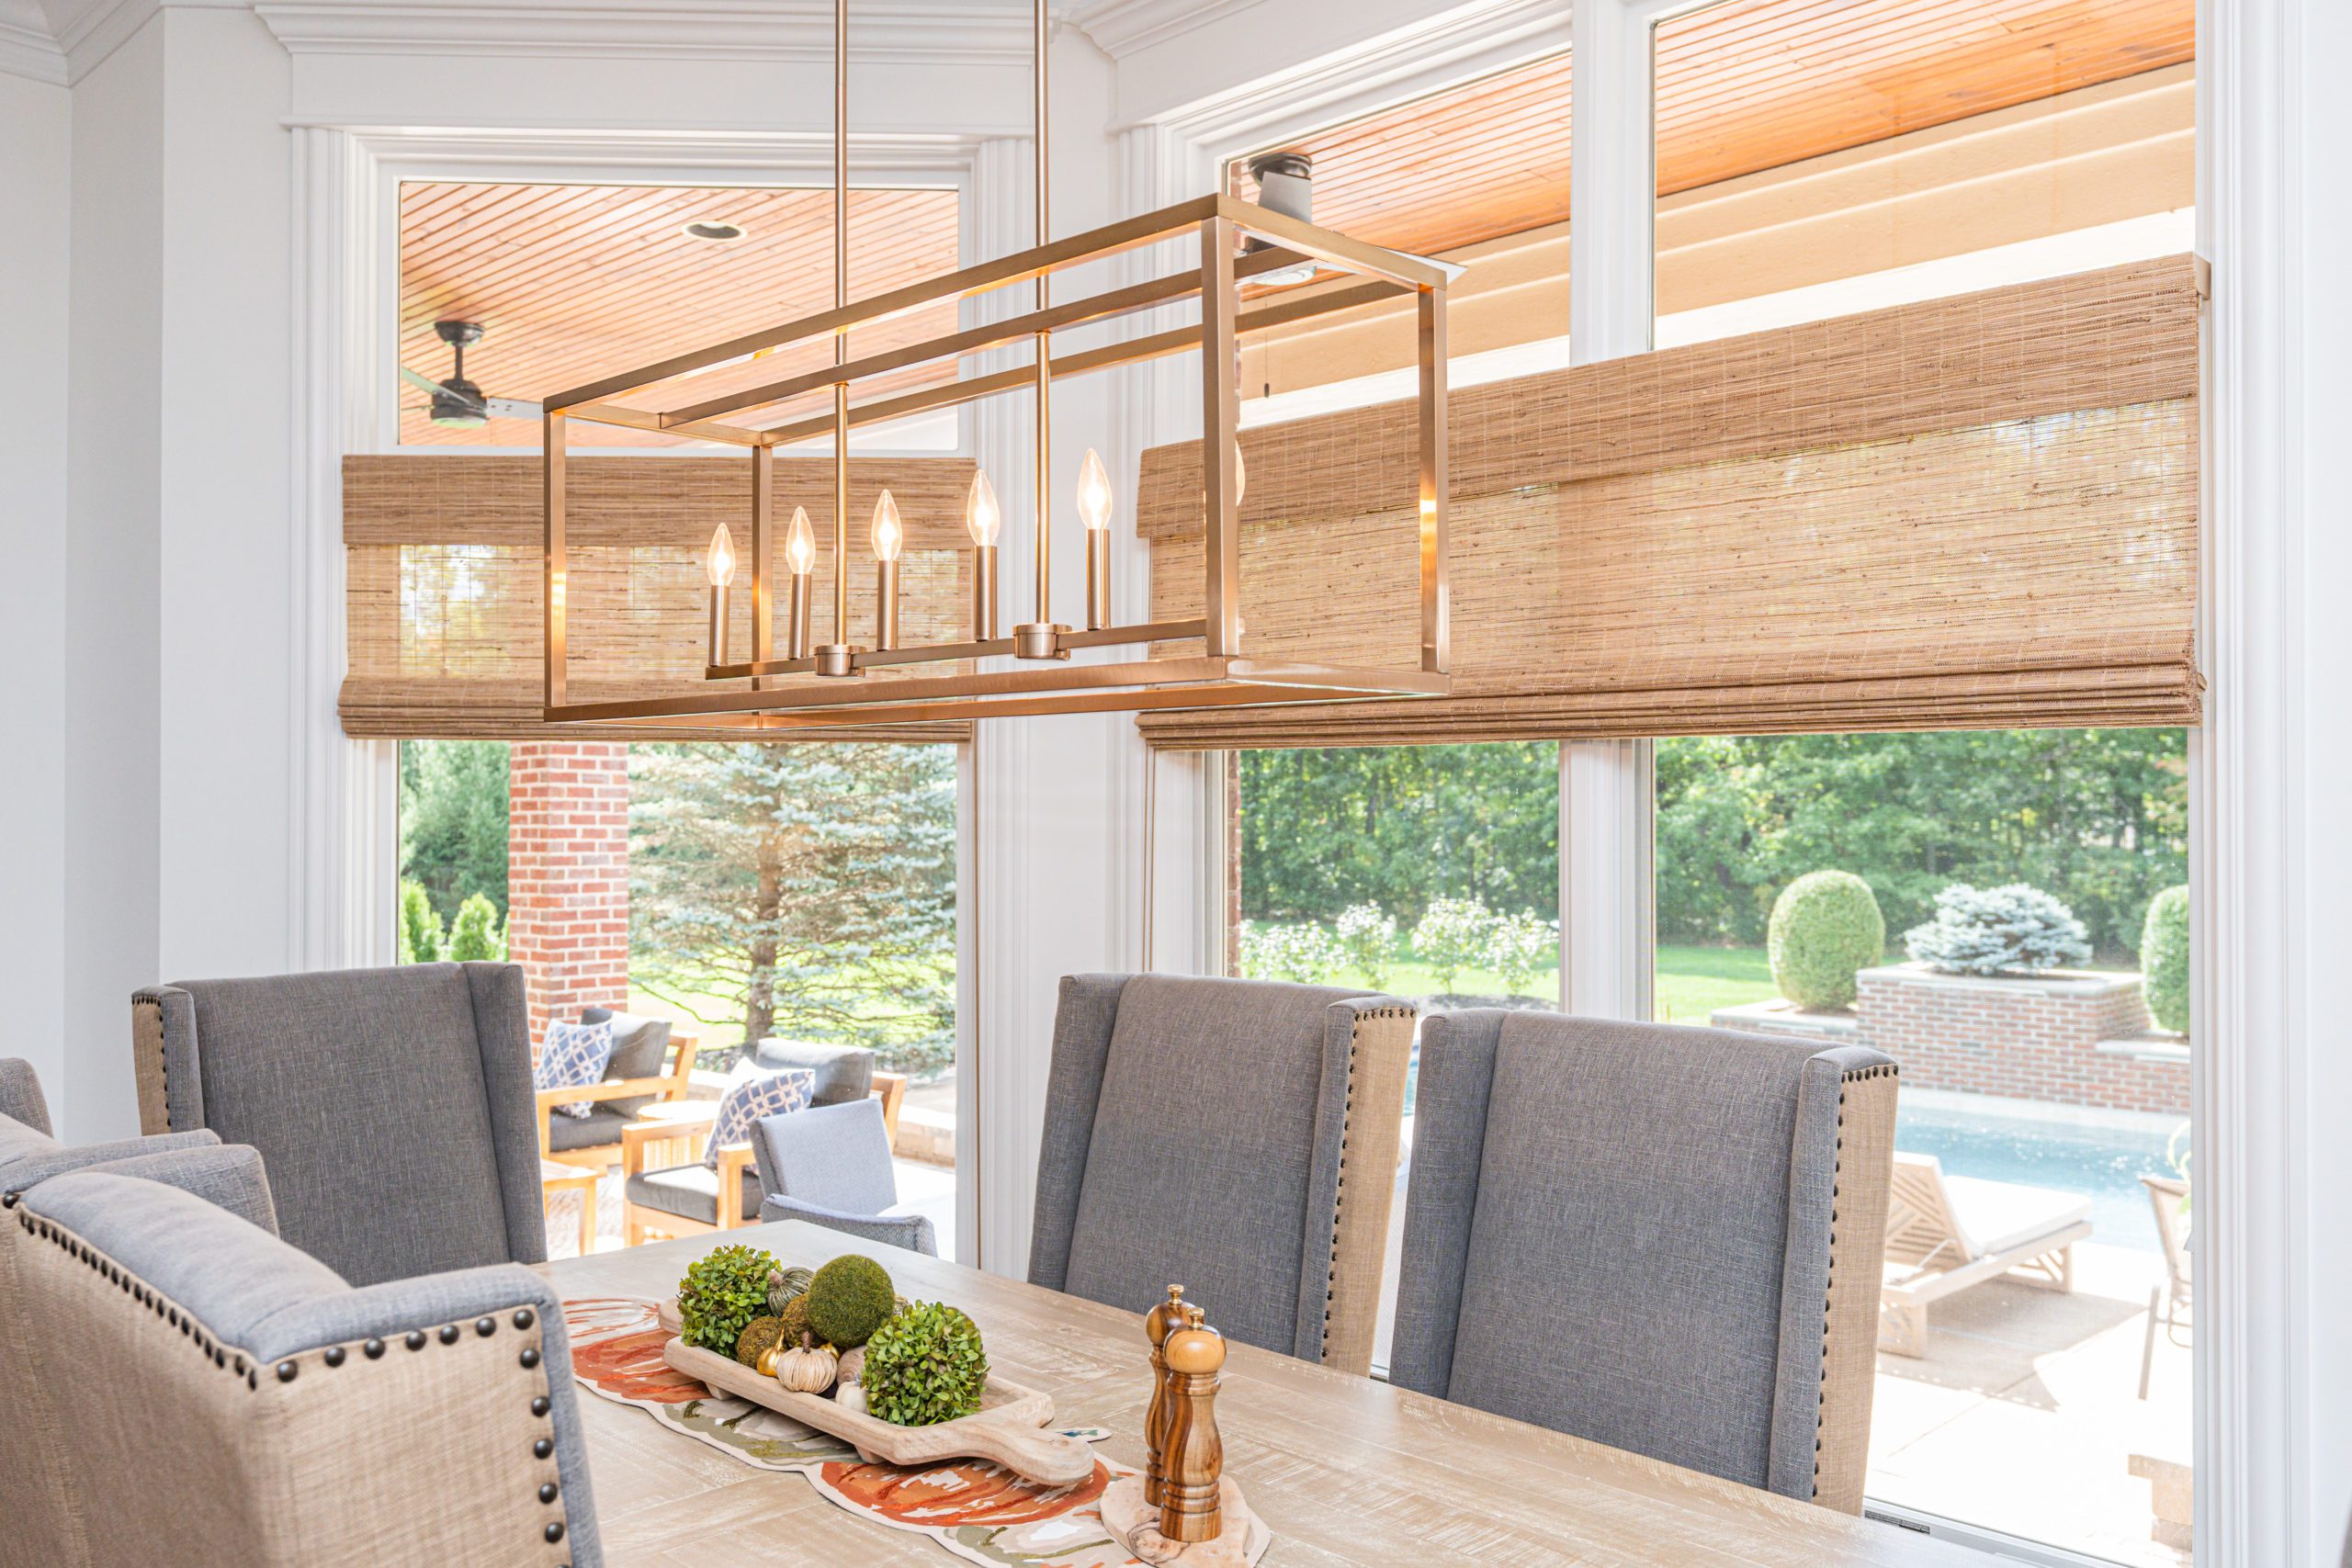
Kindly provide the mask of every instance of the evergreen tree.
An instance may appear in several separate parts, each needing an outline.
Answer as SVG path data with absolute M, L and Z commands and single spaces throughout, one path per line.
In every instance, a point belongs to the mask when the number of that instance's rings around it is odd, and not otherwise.
M 488 899 L 502 920 L 508 902 L 509 746 L 499 741 L 404 741 L 400 748 L 401 873 L 423 886 L 439 919 L 453 923 L 465 899 L 478 895 Z
M 460 906 L 450 931 L 447 952 L 452 962 L 503 961 L 506 956 L 506 940 L 492 902 L 480 892 L 469 895 Z
M 400 960 L 403 964 L 440 962 L 445 956 L 442 927 L 439 916 L 434 909 L 423 886 L 414 881 L 404 879 L 401 885 L 400 921 L 399 929 Z
M 639 744 L 630 750 L 631 977 L 693 1011 L 702 998 L 721 997 L 744 1025 L 746 1044 L 778 1032 L 874 1044 L 887 1061 L 904 1068 L 940 1065 L 952 1054 L 955 956 L 955 764 L 950 748 L 869 743 Z

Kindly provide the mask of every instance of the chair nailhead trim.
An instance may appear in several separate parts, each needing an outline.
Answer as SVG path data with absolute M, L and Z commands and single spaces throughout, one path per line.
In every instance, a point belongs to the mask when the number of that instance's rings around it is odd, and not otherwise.
M 363 1353 L 370 1359 L 380 1359 L 386 1349 L 385 1342 L 380 1338 L 369 1338 L 363 1346 Z
M 564 1534 L 564 1526 L 560 1520 L 545 1526 L 544 1538 L 550 1543 L 560 1542 Z
M 455 1344 L 459 1337 L 460 1330 L 457 1325 L 451 1324 L 441 1326 L 437 1337 L 443 1344 Z
M 1829 1265 L 1825 1292 L 1820 1390 L 1817 1399 L 1815 1457 L 1814 1466 L 1815 1495 L 1818 1497 L 1821 1458 L 1826 1447 L 1826 1400 L 1829 1377 L 1829 1347 L 1832 1305 L 1835 1294 L 1837 1201 L 1841 1191 L 1844 1110 L 1847 1096 L 1842 1084 L 1857 1079 L 1877 1079 L 1896 1075 L 1898 1064 L 1882 1064 L 1842 1074 L 1833 1170 Z
M 537 1369 L 540 1360 L 540 1352 L 535 1348 L 527 1348 L 521 1352 L 519 1359 L 520 1364 L 526 1370 Z
M 427 1342 L 427 1337 L 423 1329 L 415 1329 L 408 1332 L 404 1337 L 404 1345 L 412 1351 L 421 1350 Z
M 295 1361 L 290 1359 L 277 1363 L 275 1373 L 281 1383 L 293 1382 L 299 1373 L 299 1364 Z
M 514 1326 L 518 1329 L 529 1329 L 536 1320 L 532 1310 L 526 1307 L 518 1310 L 514 1314 L 513 1320 Z
M 323 1357 L 324 1364 L 331 1369 L 337 1369 L 344 1365 L 346 1359 L 346 1351 L 343 1346 L 333 1346 L 326 1349 Z
M 533 1456 L 537 1459 L 544 1461 L 551 1455 L 553 1448 L 552 1439 L 543 1437 L 535 1440 L 532 1446 Z
M 537 1417 L 544 1417 L 548 1416 L 550 1406 L 548 1399 L 543 1395 L 533 1397 L 530 1404 L 531 1414 Z
M 553 1504 L 559 1495 L 559 1488 L 555 1483 L 549 1482 L 542 1484 L 538 1489 L 538 1499 L 543 1504 Z
M 479 1336 L 486 1337 L 492 1336 L 496 1330 L 497 1325 L 494 1317 L 486 1315 L 478 1319 L 475 1324 L 475 1330 Z

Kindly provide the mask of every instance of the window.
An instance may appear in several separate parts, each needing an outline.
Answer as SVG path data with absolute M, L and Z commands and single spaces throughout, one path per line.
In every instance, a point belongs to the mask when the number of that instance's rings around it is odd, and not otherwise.
M 1235 753 L 1231 918 L 1233 972 L 1244 976 L 1348 986 L 1413 999 L 1426 1010 L 1484 1006 L 1557 1006 L 1560 1000 L 1558 920 L 1559 748 L 1546 742 L 1415 747 L 1244 750 Z M 1401 1153 L 1374 1353 L 1375 1367 L 1387 1363 L 1412 1138 L 1414 1079 L 1408 1076 Z
M 2178 253 L 2193 248 L 2193 0 L 2130 0 L 2087 7 L 2066 0 L 2008 0 L 1991 7 L 1916 0 L 1828 6 L 1815 0 L 1733 0 L 1663 22 L 1656 28 L 1657 343 L 1663 347 Z
M 755 1043 L 767 1038 L 870 1047 L 878 1069 L 909 1078 L 894 1146 L 899 1202 L 933 1216 L 944 1256 L 956 1257 L 956 751 L 945 744 L 401 741 L 400 960 L 512 960 L 526 969 L 535 1046 L 549 1022 L 594 1004 L 663 1019 L 695 1037 L 704 1088 L 756 1070 Z M 617 1211 L 605 1229 L 617 1240 Z
M 2032 1233 L 2074 1236 L 2070 1268 L 2052 1270 L 2027 1246 L 2015 1269 L 1934 1298 L 1916 1340 L 1899 1315 L 1883 1324 L 1869 1485 L 1873 1506 L 1890 1505 L 2129 1563 L 2187 1563 L 2187 1551 L 2150 1539 L 2150 1469 L 2188 1463 L 2191 1333 L 2174 1267 L 2190 1225 L 2188 998 L 2186 732 L 2154 728 L 1673 739 L 1656 743 L 1657 1016 L 1883 1049 L 1903 1064 L 1897 1178 L 1939 1185 L 1964 1230 L 1937 1257 L 1891 1241 L 1895 1280 L 1953 1269 L 1970 1245 L 1991 1252 Z
M 527 401 L 673 354 L 681 342 L 712 342 L 831 307 L 833 286 L 832 194 L 829 188 L 407 181 L 400 187 L 400 366 L 432 383 L 451 378 L 457 359 L 441 323 L 479 327 L 479 336 L 464 345 L 464 378 L 486 399 Z M 850 266 L 862 294 L 956 269 L 958 265 L 958 193 L 949 188 L 865 188 L 850 192 Z M 541 431 L 535 418 L 492 406 L 491 418 L 453 422 L 428 391 L 404 377 L 400 387 L 396 441 L 401 446 L 537 447 Z M 952 450 L 959 439 L 953 409 L 860 431 L 854 446 L 889 450 Z M 953 330 L 956 308 L 951 299 L 858 333 L 858 346 L 879 349 Z M 571 431 L 573 445 L 653 448 L 707 447 L 672 435 L 582 422 Z M 830 348 L 807 346 L 761 359 L 761 377 L 804 368 L 795 356 L 829 355 Z M 831 403 L 775 404 L 749 422 L 771 426 Z M 814 442 L 785 450 L 801 456 L 825 449 Z

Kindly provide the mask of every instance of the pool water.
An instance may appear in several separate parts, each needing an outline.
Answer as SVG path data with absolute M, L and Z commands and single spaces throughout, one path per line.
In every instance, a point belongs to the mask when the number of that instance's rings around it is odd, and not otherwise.
M 2161 1133 L 2077 1124 L 1966 1111 L 1904 1107 L 1898 1111 L 1896 1146 L 1904 1152 L 1936 1156 L 1948 1174 L 2052 1189 L 2088 1195 L 2092 1201 L 2093 1242 L 2160 1253 L 2161 1245 L 2141 1175 L 2173 1175 L 2166 1159 L 2167 1136 Z

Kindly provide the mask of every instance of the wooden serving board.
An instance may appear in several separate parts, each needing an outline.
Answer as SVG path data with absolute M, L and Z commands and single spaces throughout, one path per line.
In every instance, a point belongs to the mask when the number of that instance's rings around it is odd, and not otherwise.
M 997 1463 L 1032 1481 L 1050 1486 L 1072 1485 L 1091 1476 L 1095 1461 L 1091 1447 L 1079 1438 L 1041 1430 L 1055 1416 L 1052 1396 L 990 1374 L 982 1393 L 982 1409 L 977 1415 L 927 1427 L 901 1427 L 843 1406 L 825 1395 L 794 1392 L 731 1358 L 688 1345 L 677 1334 L 680 1325 L 674 1300 L 665 1300 L 660 1306 L 661 1324 L 673 1334 L 663 1351 L 667 1364 L 709 1387 L 762 1405 L 855 1446 L 867 1461 L 916 1467 L 952 1459 L 973 1458 Z

